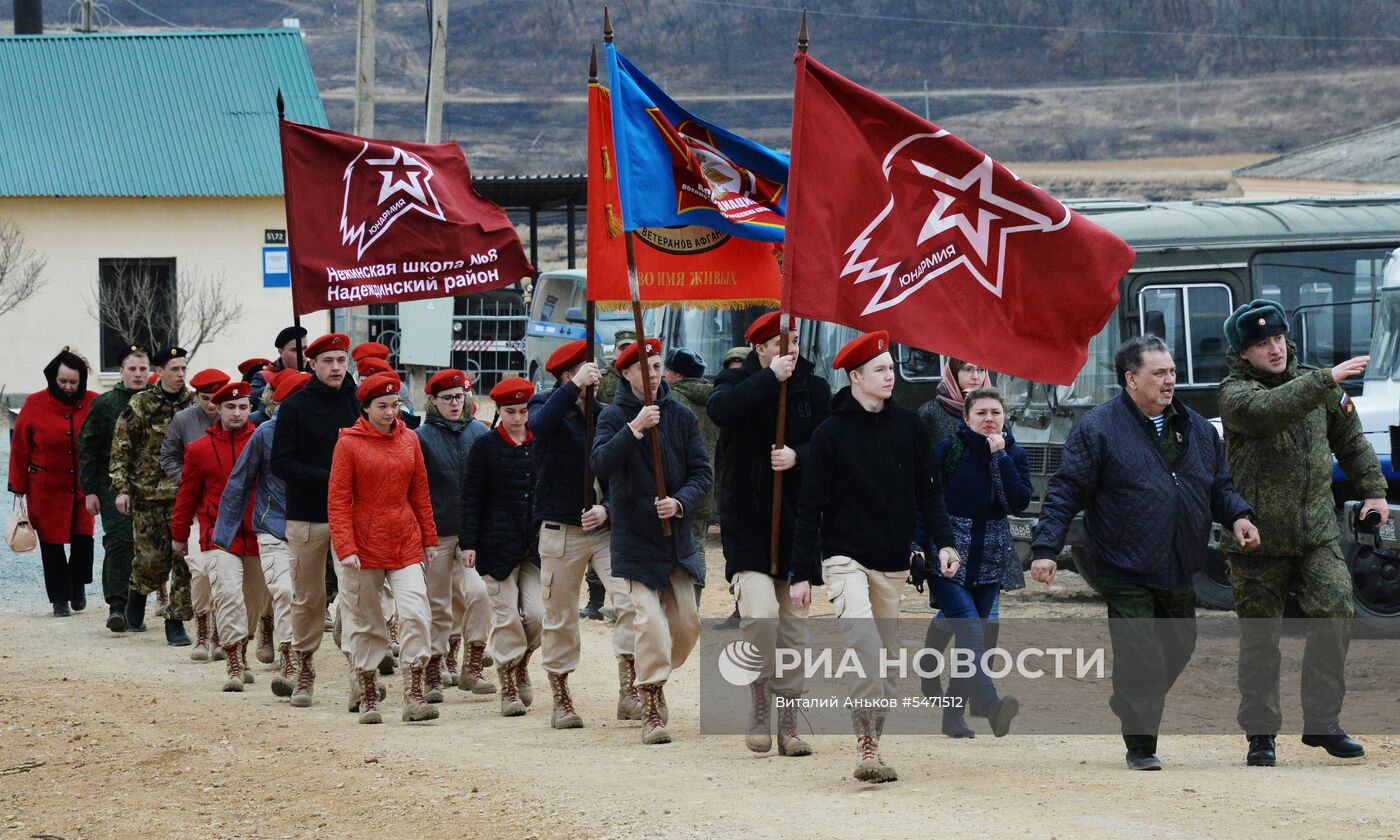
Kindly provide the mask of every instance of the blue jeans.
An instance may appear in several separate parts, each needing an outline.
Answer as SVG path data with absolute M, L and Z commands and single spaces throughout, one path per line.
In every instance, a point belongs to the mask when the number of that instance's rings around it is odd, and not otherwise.
M 967 697 L 969 706 L 975 713 L 998 702 L 999 697 L 991 679 L 981 668 L 981 660 L 985 650 L 985 622 L 996 619 L 999 612 L 1000 584 L 967 586 L 939 577 L 930 581 L 932 592 L 941 608 L 934 620 L 942 627 L 950 627 L 955 635 L 955 646 L 972 652 L 976 664 L 973 676 L 949 679 L 949 695 Z

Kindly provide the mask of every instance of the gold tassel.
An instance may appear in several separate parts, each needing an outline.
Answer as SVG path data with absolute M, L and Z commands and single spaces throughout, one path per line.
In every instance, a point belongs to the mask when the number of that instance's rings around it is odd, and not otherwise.
M 604 180 L 612 180 L 612 168 L 611 168 L 609 151 L 607 146 L 603 144 L 600 148 Z
M 623 230 L 621 221 L 614 212 L 613 206 L 610 203 L 605 205 L 605 212 L 607 229 L 610 237 L 614 238 L 622 234 Z

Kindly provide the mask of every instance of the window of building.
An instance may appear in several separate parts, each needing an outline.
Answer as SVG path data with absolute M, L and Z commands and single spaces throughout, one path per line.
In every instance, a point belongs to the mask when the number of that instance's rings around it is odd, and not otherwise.
M 98 313 L 100 326 L 100 368 L 106 372 L 117 371 L 128 347 L 134 343 L 152 352 L 157 348 L 178 346 L 179 336 L 176 262 L 174 258 L 142 258 L 138 259 L 99 259 Z

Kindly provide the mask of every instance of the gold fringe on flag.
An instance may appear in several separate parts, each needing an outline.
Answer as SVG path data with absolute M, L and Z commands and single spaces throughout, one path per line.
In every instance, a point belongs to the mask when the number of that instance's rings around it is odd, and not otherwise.
M 752 307 L 778 308 L 777 299 L 742 299 L 738 300 L 640 300 L 641 307 L 648 309 L 673 306 L 701 310 L 736 310 Z M 616 301 L 595 301 L 597 309 L 609 311 L 630 310 L 632 302 L 624 300 Z

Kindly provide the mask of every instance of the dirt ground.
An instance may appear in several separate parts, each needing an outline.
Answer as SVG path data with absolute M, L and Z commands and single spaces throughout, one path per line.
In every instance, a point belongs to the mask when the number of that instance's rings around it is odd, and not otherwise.
M 901 774 L 898 783 L 872 787 L 852 780 L 852 738 L 815 736 L 815 757 L 795 759 L 749 754 L 738 736 L 700 736 L 696 714 L 697 666 L 683 666 L 669 687 L 675 744 L 642 747 L 637 723 L 614 721 L 615 673 L 605 624 L 584 621 L 584 659 L 574 683 L 586 729 L 552 732 L 543 673 L 534 671 L 540 699 L 525 718 L 499 718 L 496 700 L 450 689 L 439 721 L 411 726 L 398 721 L 400 678 L 392 676 L 385 725 L 361 726 L 345 710 L 347 668 L 323 646 L 315 707 L 300 711 L 271 696 L 266 665 L 247 694 L 221 694 L 223 664 L 196 664 L 154 632 L 116 636 L 105 631 L 99 597 L 84 615 L 56 620 L 31 601 L 0 606 L 0 837 L 282 838 L 434 835 L 639 837 L 980 836 L 1047 838 L 1193 837 L 1246 838 L 1285 833 L 1295 838 L 1400 836 L 1400 738 L 1367 738 L 1368 759 L 1344 765 L 1283 736 L 1278 769 L 1244 768 L 1240 736 L 1179 736 L 1163 738 L 1164 773 L 1129 773 L 1117 738 L 1030 736 L 962 741 L 920 736 L 886 737 L 882 752 Z M 1080 579 L 1066 572 L 1053 587 L 1007 596 L 1003 616 L 1092 614 L 1100 609 Z M 729 613 L 731 602 L 722 586 L 711 586 L 702 608 L 706 625 Z M 716 539 L 709 546 L 712 579 L 722 580 Z M 921 611 L 911 589 L 911 612 Z

